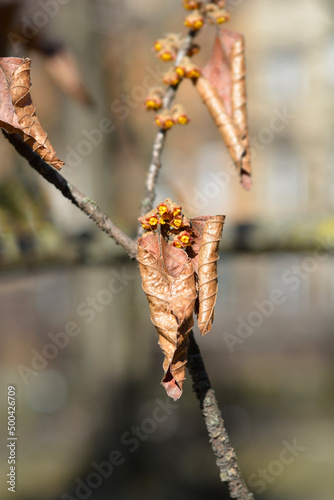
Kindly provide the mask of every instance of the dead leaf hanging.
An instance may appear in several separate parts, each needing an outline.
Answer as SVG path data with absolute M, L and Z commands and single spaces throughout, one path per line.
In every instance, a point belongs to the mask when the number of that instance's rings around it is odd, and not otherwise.
M 151 319 L 159 334 L 159 343 L 165 356 L 163 364 L 164 376 L 162 383 L 168 395 L 175 399 L 179 398 L 182 394 L 190 331 L 193 325 L 193 313 L 198 299 L 197 280 L 201 289 L 202 303 L 200 309 L 204 324 L 207 317 L 205 334 L 211 327 L 217 290 L 216 264 L 218 257 L 217 252 L 223 224 L 224 216 L 204 216 L 190 220 L 185 217 L 180 207 L 168 199 L 157 207 L 139 219 L 146 232 L 138 242 L 138 259 L 142 282 L 150 307 Z M 203 253 L 201 249 L 202 240 L 205 247 Z M 202 267 L 201 278 L 199 272 Z M 206 262 L 207 257 L 211 262 Z
M 225 29 L 220 29 L 216 39 L 211 59 L 196 82 L 196 87 L 202 99 L 213 118 L 223 138 L 241 177 L 241 181 L 246 190 L 251 188 L 251 174 L 247 112 L 246 106 L 247 100 L 246 96 L 244 39 L 242 35 Z
M 222 234 L 225 217 L 220 215 L 209 218 L 206 222 L 202 234 L 198 265 L 198 299 L 199 303 L 198 314 L 198 324 L 201 334 L 204 335 L 211 331 L 218 289 L 218 285 L 217 262 L 219 258 L 218 250 L 219 244 Z M 193 224 L 197 223 L 194 219 Z
M 159 244 L 157 233 L 145 234 L 139 241 L 138 258 L 143 285 L 151 310 L 151 319 L 159 334 L 159 343 L 165 356 L 163 367 L 165 375 L 162 381 L 168 395 L 177 400 L 181 396 L 183 383 L 185 378 L 185 367 L 187 359 L 188 337 L 193 324 L 193 313 L 197 295 L 194 270 L 189 258 L 183 250 L 170 246 L 162 237 Z
M 10 58 L 0 58 L 0 126 L 10 133 L 18 133 L 41 158 L 54 167 L 59 170 L 65 163 L 58 158 L 51 144 L 36 115 L 30 94 L 30 69 L 31 63 L 29 59 L 25 59 L 9 57 Z

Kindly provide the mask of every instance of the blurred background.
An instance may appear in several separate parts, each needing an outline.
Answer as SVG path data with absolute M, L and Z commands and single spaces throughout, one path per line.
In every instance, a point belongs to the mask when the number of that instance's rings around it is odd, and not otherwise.
M 157 203 L 167 196 L 183 205 L 188 215 L 227 214 L 219 264 L 219 295 L 213 334 L 197 339 L 245 478 L 257 498 L 268 500 L 333 500 L 334 429 L 333 308 L 334 293 L 334 172 L 333 107 L 334 65 L 333 2 L 329 0 L 229 0 L 232 19 L 226 28 L 242 32 L 246 38 L 248 103 L 254 187 L 250 193 L 242 190 L 223 143 L 192 84 L 186 80 L 179 90 L 176 101 L 184 104 L 192 121 L 187 127 L 172 130 L 168 135 L 159 182 Z M 6 486 L 7 462 L 7 385 L 17 387 L 17 499 L 22 500 L 110 499 L 229 498 L 219 477 L 189 376 L 181 400 L 169 406 L 162 385 L 162 358 L 135 262 L 129 262 L 121 250 L 74 207 L 24 163 L 4 139 L 0 141 L 0 451 L 1 499 L 11 498 Z M 155 133 L 154 116 L 143 108 L 148 87 L 160 84 L 161 73 L 170 67 L 157 59 L 151 49 L 155 40 L 170 31 L 184 33 L 182 1 L 117 0 L 1 0 L 0 5 L 0 55 L 32 58 L 32 96 L 39 118 L 59 156 L 65 161 L 64 176 L 90 197 L 128 233 L 134 235 Z M 216 31 L 207 25 L 196 40 L 202 47 L 195 60 L 203 66 L 210 55 Z

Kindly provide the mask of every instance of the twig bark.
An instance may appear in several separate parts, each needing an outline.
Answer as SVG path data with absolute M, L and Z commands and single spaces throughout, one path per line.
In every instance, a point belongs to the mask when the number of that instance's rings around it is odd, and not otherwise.
M 230 443 L 229 437 L 222 418 L 215 395 L 210 383 L 199 348 L 194 338 L 193 332 L 191 332 L 188 353 L 188 367 L 193 383 L 193 388 L 200 403 L 203 415 L 210 439 L 211 445 L 216 458 L 216 462 L 220 472 L 220 477 L 221 481 L 227 483 L 231 498 L 241 500 L 254 500 L 252 493 L 250 493 L 242 477 L 237 461 L 236 453 Z
M 131 258 L 135 260 L 137 253 L 137 243 L 122 231 L 118 226 L 114 224 L 106 214 L 97 206 L 95 202 L 87 197 L 71 184 L 57 171 L 36 154 L 21 138 L 18 134 L 9 134 L 3 130 L 3 134 L 14 147 L 18 153 L 28 161 L 31 166 L 49 182 L 53 184 L 59 191 L 92 220 L 95 224 L 118 244 L 122 246 Z
M 157 182 L 159 173 L 161 166 L 161 157 L 165 142 L 167 130 L 159 130 L 156 135 L 153 146 L 151 161 L 147 174 L 146 181 L 146 196 L 141 205 L 141 216 L 153 208 L 154 201 L 156 197 L 155 187 Z M 178 52 L 174 65 L 178 66 L 180 62 L 187 54 L 197 33 L 196 31 L 191 30 L 185 39 Z M 178 85 L 170 86 L 167 91 L 163 101 L 163 110 L 171 107 L 177 91 Z M 142 235 L 142 229 L 140 224 L 138 231 L 138 236 Z

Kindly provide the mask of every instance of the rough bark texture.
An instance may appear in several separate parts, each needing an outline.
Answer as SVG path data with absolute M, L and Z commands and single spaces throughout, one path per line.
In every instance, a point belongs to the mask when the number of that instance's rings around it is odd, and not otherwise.
M 201 407 L 213 451 L 216 457 L 216 462 L 220 472 L 220 479 L 227 484 L 231 498 L 241 500 L 254 500 L 252 493 L 250 493 L 242 477 L 237 461 L 236 453 L 230 443 L 229 437 L 213 390 L 210 383 L 199 349 L 191 331 L 189 339 L 188 360 L 188 369 L 193 382 L 193 388 Z

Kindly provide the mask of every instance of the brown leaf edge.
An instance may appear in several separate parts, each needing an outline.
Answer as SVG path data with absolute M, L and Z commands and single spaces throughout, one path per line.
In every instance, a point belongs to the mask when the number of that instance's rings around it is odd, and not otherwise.
M 31 62 L 29 59 L 25 59 L 9 57 L 10 58 L 0 58 L 0 126 L 10 133 L 18 133 L 27 144 L 45 161 L 58 170 L 64 165 L 64 162 L 57 157 L 56 153 L 51 144 L 36 115 L 30 94 L 31 82 L 30 78 Z

